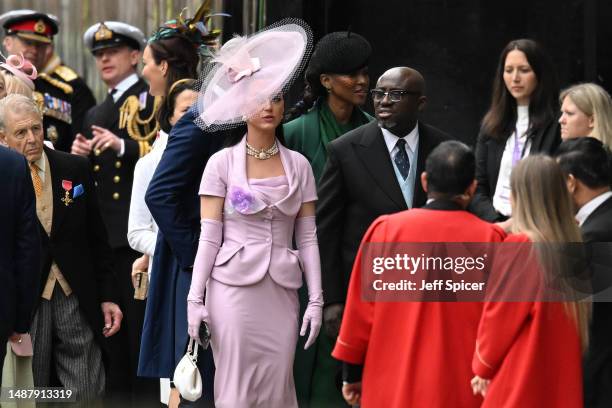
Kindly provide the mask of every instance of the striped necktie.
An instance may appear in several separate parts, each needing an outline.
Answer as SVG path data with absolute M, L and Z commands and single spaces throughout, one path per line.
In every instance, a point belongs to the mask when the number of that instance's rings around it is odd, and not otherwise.
M 32 180 L 36 197 L 36 199 L 40 199 L 40 198 L 42 194 L 42 180 L 38 172 L 39 169 L 37 165 L 33 163 L 30 163 L 30 167 Z

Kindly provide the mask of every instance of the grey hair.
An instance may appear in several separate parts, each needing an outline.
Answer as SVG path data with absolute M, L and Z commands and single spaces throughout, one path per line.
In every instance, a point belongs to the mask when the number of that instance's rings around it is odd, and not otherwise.
M 0 131 L 4 131 L 6 126 L 6 116 L 9 111 L 12 113 L 34 113 L 43 119 L 41 112 L 37 104 L 32 99 L 20 94 L 10 94 L 0 100 Z

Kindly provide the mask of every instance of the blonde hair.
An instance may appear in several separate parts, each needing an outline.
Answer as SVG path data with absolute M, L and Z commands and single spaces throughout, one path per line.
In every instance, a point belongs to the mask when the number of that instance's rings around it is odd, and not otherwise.
M 22 80 L 8 72 L 4 70 L 0 69 L 0 75 L 3 81 L 6 94 L 18 94 L 23 95 L 27 97 L 32 98 L 33 92 Z
M 535 243 L 550 243 L 554 245 L 535 245 L 536 252 L 543 265 L 545 275 L 549 282 L 553 281 L 554 275 L 559 276 L 559 268 L 568 267 L 562 264 L 555 248 L 560 243 L 567 243 L 582 242 L 581 232 L 574 219 L 573 205 L 565 181 L 561 168 L 553 158 L 542 155 L 530 155 L 518 163 L 511 173 L 511 191 L 513 203 L 512 218 L 512 232 L 526 234 Z M 575 323 L 580 337 L 583 350 L 588 346 L 588 331 L 591 308 L 591 303 L 570 301 L 564 303 L 566 312 Z M 561 289 L 567 299 L 577 299 L 578 293 L 571 285 L 565 284 Z
M 594 120 L 594 128 L 589 136 L 595 137 L 608 147 L 612 149 L 612 99 L 608 93 L 600 86 L 592 83 L 585 83 L 572 86 L 562 91 L 560 95 L 560 104 L 568 96 L 578 109 L 588 116 L 592 116 Z

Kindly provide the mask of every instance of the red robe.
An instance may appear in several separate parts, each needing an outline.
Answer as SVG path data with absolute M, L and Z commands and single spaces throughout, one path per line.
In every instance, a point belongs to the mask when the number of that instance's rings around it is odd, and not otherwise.
M 483 378 L 492 379 L 483 406 L 498 408 L 508 407 L 535 408 L 545 407 L 566 408 L 582 407 L 582 366 L 580 342 L 576 326 L 565 311 L 563 303 L 547 302 L 492 302 L 485 304 L 478 331 L 477 349 L 473 357 L 472 366 L 474 373 Z M 510 235 L 505 242 L 530 242 L 526 235 Z M 496 273 L 505 271 L 503 260 Z M 521 287 L 523 291 L 533 291 L 533 288 Z M 530 279 L 522 279 L 522 285 Z M 513 290 L 507 286 L 504 290 Z
M 363 408 L 418 408 L 425 407 L 462 408 L 479 407 L 483 398 L 473 395 L 470 384 L 473 375 L 470 368 L 470 363 L 474 350 L 478 324 L 482 309 L 482 303 L 440 302 L 365 302 L 361 300 L 361 259 L 364 244 L 370 242 L 501 242 L 505 234 L 497 226 L 484 222 L 468 212 L 460 210 L 437 210 L 424 208 L 410 210 L 378 218 L 370 227 L 365 236 L 354 264 L 340 333 L 332 354 L 335 358 L 350 363 L 364 365 L 361 403 Z

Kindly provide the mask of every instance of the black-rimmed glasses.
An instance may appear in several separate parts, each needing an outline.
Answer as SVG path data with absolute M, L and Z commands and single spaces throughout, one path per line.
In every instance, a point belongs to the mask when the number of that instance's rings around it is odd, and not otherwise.
M 416 95 L 420 97 L 421 93 L 417 91 L 403 90 L 398 90 L 400 89 L 386 91 L 379 89 L 371 89 L 370 93 L 374 101 L 381 101 L 386 95 L 391 102 L 398 102 L 402 100 L 403 95 Z

